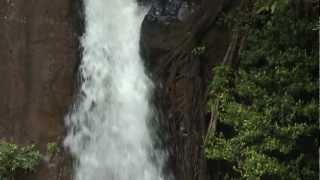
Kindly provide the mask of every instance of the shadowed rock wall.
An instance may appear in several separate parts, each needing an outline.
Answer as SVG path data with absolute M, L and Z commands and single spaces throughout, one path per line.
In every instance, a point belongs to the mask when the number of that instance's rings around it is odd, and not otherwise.
M 64 129 L 63 117 L 72 98 L 76 67 L 78 59 L 77 55 L 78 45 L 77 35 L 74 30 L 73 25 L 73 14 L 71 0 L 0 0 L 0 77 L 1 81 L 0 90 L 0 138 L 23 144 L 36 143 L 44 152 L 47 142 L 59 142 L 63 139 Z M 29 178 L 33 180 L 44 180 L 63 179 L 67 177 L 64 172 L 64 158 L 58 155 L 46 163 L 44 162 L 34 175 Z M 21 179 L 25 180 L 27 175 L 21 175 Z
M 164 132 L 159 132 L 162 134 L 168 134 L 164 141 L 170 154 L 168 169 L 172 170 L 177 180 L 205 180 L 213 179 L 208 172 L 208 163 L 204 156 L 203 142 L 206 134 L 209 120 L 209 116 L 206 111 L 207 93 L 207 86 L 209 81 L 213 76 L 211 71 L 214 66 L 223 62 L 232 40 L 232 34 L 228 28 L 216 25 L 217 19 L 222 13 L 227 11 L 229 7 L 233 6 L 229 1 L 221 0 L 203 0 L 201 1 L 183 0 L 164 1 L 156 1 L 144 21 L 142 29 L 142 52 L 156 85 L 155 102 L 159 111 L 160 123 Z M 192 52 L 199 47 L 203 47 L 206 49 L 199 54 Z

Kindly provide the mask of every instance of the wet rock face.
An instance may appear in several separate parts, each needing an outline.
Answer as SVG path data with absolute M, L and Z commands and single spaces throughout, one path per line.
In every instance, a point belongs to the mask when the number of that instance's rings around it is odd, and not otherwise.
M 15 142 L 24 144 L 35 143 L 43 150 L 48 142 L 60 142 L 64 133 L 64 115 L 67 110 L 72 98 L 76 67 L 78 59 L 77 55 L 78 45 L 77 35 L 73 26 L 72 0 L 30 0 L 26 1 L 16 0 L 0 0 L 0 76 L 1 82 L 0 95 L 0 138 Z M 57 156 L 48 163 L 44 162 L 34 176 L 32 174 L 29 179 L 36 180 L 41 180 L 62 179 L 67 178 L 64 174 L 64 161 L 61 156 Z M 28 179 L 24 174 L 21 179 Z
M 159 111 L 160 124 L 163 131 L 160 135 L 167 134 L 164 141 L 170 154 L 168 169 L 172 170 L 176 180 L 206 180 L 213 179 L 209 174 L 207 170 L 208 166 L 203 153 L 203 140 L 206 134 L 208 123 L 206 108 L 207 85 L 212 75 L 211 71 L 213 66 L 222 62 L 228 48 L 231 37 L 231 32 L 224 27 L 220 27 L 215 24 L 217 17 L 224 11 L 228 1 L 220 0 L 186 1 L 180 0 L 173 0 L 169 1 L 160 1 L 154 2 L 152 8 L 143 22 L 141 43 L 142 53 L 148 66 L 150 73 L 156 84 L 154 101 Z M 198 47 L 204 47 L 205 51 L 200 54 L 194 54 L 192 50 Z
M 179 21 L 183 21 L 187 19 L 190 15 L 194 13 L 196 4 L 192 2 L 181 0 L 167 0 L 165 1 L 153 1 L 152 4 L 151 8 L 147 16 L 145 17 L 150 21 L 159 21 L 165 24 L 168 24 L 172 22 Z

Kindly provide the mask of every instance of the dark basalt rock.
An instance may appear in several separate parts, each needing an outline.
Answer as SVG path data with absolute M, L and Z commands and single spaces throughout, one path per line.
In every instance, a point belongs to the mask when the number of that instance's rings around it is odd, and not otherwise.
M 194 14 L 196 4 L 192 2 L 181 0 L 175 0 L 157 1 L 155 0 L 148 4 L 151 4 L 151 8 L 149 12 L 146 17 L 149 21 L 156 21 L 160 22 L 164 24 L 170 24 L 171 22 L 182 21 L 186 20 L 193 12 Z
M 232 38 L 232 34 L 230 30 L 215 23 L 221 13 L 227 11 L 227 7 L 230 5 L 228 1 L 220 0 L 186 1 L 176 0 L 170 1 L 159 1 L 154 3 L 143 23 L 141 44 L 142 48 L 142 52 L 150 71 L 150 75 L 154 80 L 156 84 L 154 101 L 159 111 L 160 124 L 163 131 L 161 135 L 165 134 L 169 135 L 164 140 L 166 147 L 169 151 L 170 157 L 167 169 L 172 170 L 176 180 L 207 180 L 215 178 L 207 172 L 207 162 L 204 156 L 203 141 L 207 131 L 208 121 L 206 111 L 207 85 L 212 75 L 211 71 L 214 65 L 222 63 Z M 197 47 L 205 47 L 205 51 L 199 55 L 192 54 L 193 49 Z

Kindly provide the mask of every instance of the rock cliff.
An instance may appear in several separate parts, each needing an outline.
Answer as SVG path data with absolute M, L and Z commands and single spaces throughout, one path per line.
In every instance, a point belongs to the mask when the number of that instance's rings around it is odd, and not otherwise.
M 171 169 L 177 180 L 200 180 L 213 179 L 208 172 L 208 164 L 204 157 L 202 144 L 207 131 L 209 116 L 206 112 L 207 85 L 212 75 L 211 71 L 214 65 L 221 64 L 226 57 L 227 50 L 231 48 L 236 48 L 239 38 L 234 38 L 230 30 L 225 27 L 218 26 L 216 22 L 221 13 L 226 12 L 228 8 L 234 6 L 231 1 L 215 0 L 192 1 L 174 0 L 172 1 L 157 1 L 152 7 L 143 24 L 142 31 L 142 51 L 153 78 L 156 83 L 155 102 L 159 111 L 160 123 L 167 136 L 164 140 L 170 154 L 170 161 L 168 169 Z
M 26 1 L 16 0 L 1 0 L 0 5 L 0 76 L 1 80 L 0 97 L 0 138 L 22 144 L 36 143 L 43 152 L 48 142 L 60 142 L 64 134 L 64 126 L 63 117 L 68 108 L 72 98 L 76 66 L 78 62 L 78 36 L 74 28 L 73 5 L 71 0 L 30 0 Z M 33 180 L 43 180 L 64 179 L 64 165 L 62 157 L 58 156 L 38 168 L 35 174 L 29 177 Z M 22 175 L 21 179 L 25 180 L 27 175 Z

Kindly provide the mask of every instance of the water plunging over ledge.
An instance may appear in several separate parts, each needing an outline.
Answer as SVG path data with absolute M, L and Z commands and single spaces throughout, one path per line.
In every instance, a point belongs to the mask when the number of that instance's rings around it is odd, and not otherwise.
M 83 57 L 80 69 L 82 80 L 79 98 L 73 109 L 66 118 L 66 123 L 69 130 L 65 143 L 76 160 L 74 180 L 160 180 L 164 179 L 161 172 L 163 161 L 162 155 L 154 151 L 150 130 L 147 125 L 152 115 L 152 110 L 149 100 L 153 84 L 146 75 L 142 60 L 139 54 L 140 27 L 146 10 L 138 6 L 136 0 L 84 0 L 85 22 L 85 33 L 80 41 L 83 47 Z

